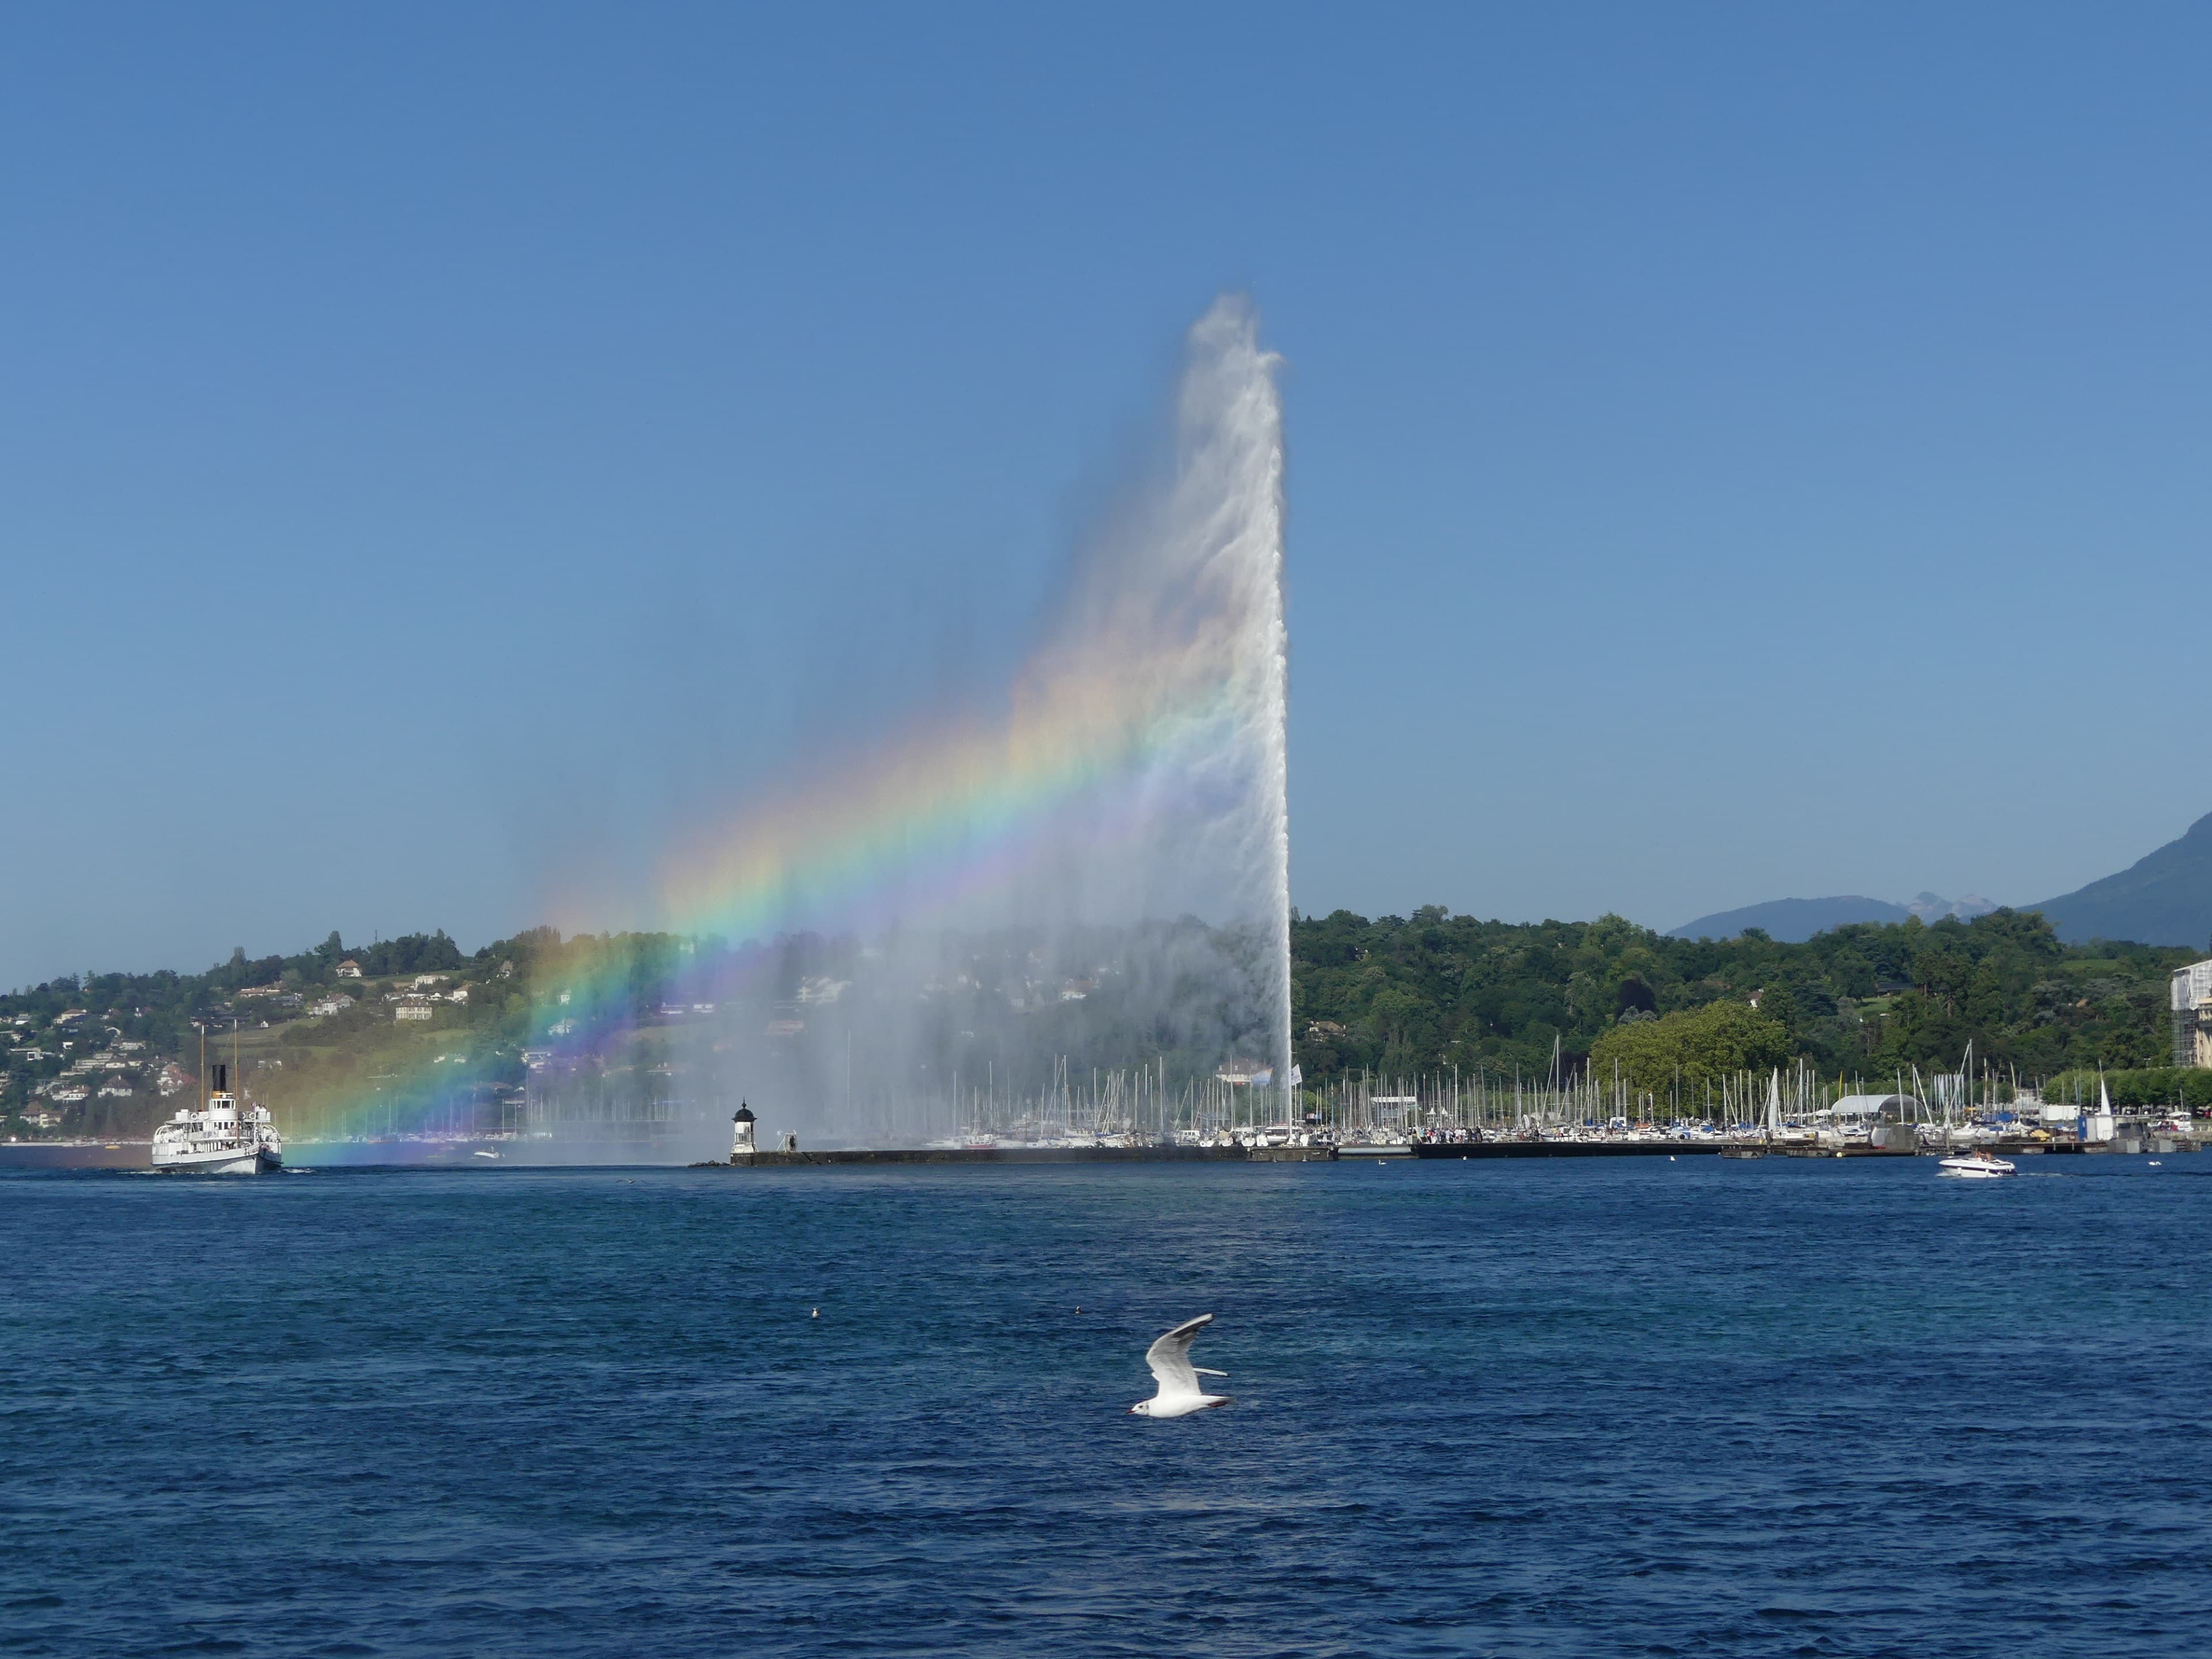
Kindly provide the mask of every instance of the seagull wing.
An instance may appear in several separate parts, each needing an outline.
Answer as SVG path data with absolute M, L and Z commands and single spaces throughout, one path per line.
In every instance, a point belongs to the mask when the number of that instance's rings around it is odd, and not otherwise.
M 1191 1343 L 1200 1330 L 1212 1321 L 1214 1315 L 1206 1314 L 1182 1323 L 1159 1337 L 1146 1352 L 1146 1363 L 1157 1380 L 1160 1396 L 1195 1395 L 1200 1392 L 1197 1374 L 1188 1358 Z

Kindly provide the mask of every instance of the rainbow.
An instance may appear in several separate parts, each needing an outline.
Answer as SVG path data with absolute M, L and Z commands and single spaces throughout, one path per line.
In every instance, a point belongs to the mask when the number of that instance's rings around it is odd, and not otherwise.
M 713 843 L 673 865 L 665 885 L 675 930 L 745 939 L 799 926 L 863 928 L 940 913 L 975 894 L 1005 887 L 1042 847 L 1062 840 L 1065 817 L 1079 810 L 1091 820 L 1090 840 L 1128 840 L 1139 827 L 1136 783 L 1172 770 L 1175 756 L 1204 747 L 1204 735 L 1224 724 L 1219 690 L 1206 687 L 1155 708 L 1130 696 L 1115 679 L 1060 684 L 994 728 L 969 722 L 909 734 L 866 764 L 794 788 Z
M 1279 801 L 1284 644 L 1280 602 L 1281 440 L 1274 358 L 1256 345 L 1256 319 L 1242 301 L 1223 300 L 1194 328 L 1179 395 L 1173 472 L 1079 562 L 1065 606 L 1014 681 L 1002 713 L 915 722 L 862 758 L 790 780 L 753 811 L 675 852 L 662 869 L 662 922 L 672 934 L 754 941 L 800 928 L 856 932 L 950 917 L 1040 872 L 1054 854 L 1108 863 L 1187 825 L 1214 833 L 1253 793 L 1249 757 L 1271 757 Z M 611 956 L 605 972 L 568 985 L 565 1000 L 536 1010 L 538 1036 L 561 1026 L 564 1045 L 605 1048 L 628 1026 L 627 970 Z M 340 1115 L 362 1129 L 432 1112 L 449 1079 L 427 1066 L 422 1077 L 392 1080 Z M 1277 892 L 1287 881 L 1281 848 L 1268 845 Z

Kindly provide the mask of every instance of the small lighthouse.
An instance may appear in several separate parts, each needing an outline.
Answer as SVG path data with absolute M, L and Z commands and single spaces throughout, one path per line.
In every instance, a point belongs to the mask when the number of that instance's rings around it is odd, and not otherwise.
M 754 1139 L 755 1115 L 750 1112 L 747 1105 L 742 1102 L 733 1118 L 733 1130 L 731 1156 L 732 1163 L 753 1157 L 757 1150 Z

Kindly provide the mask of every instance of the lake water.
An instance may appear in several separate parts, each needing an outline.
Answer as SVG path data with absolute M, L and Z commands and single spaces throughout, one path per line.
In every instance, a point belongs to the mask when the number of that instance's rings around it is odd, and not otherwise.
M 0 1652 L 63 1655 L 1467 1654 L 2183 1655 L 2212 1649 L 2212 1455 L 2197 1419 L 2212 1370 L 2212 1187 L 2191 1158 L 2031 1158 L 2012 1182 L 1946 1182 L 1929 1161 L 1667 1160 L 792 1170 L 327 1171 L 223 1182 L 100 1173 L 0 1176 Z M 1169 1423 L 1125 1415 L 1151 1389 L 1142 1349 L 1172 1322 L 1217 1313 L 1193 1357 L 1228 1371 L 1234 1407 Z

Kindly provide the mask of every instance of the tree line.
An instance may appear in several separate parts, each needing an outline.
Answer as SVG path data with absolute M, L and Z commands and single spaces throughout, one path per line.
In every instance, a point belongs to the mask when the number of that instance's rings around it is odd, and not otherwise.
M 1826 1075 L 1862 1078 L 1885 1088 L 1899 1070 L 1954 1071 L 1965 1052 L 2025 1084 L 2081 1068 L 2136 1069 L 2171 1065 L 2168 975 L 2197 953 L 2121 943 L 2063 944 L 2040 914 L 2003 909 L 1976 919 L 1844 926 L 1800 944 L 1778 943 L 1755 928 L 1727 940 L 1673 939 L 1610 915 L 1589 923 L 1481 921 L 1430 906 L 1407 917 L 1294 916 L 1291 930 L 1294 1042 L 1307 1079 L 1349 1071 L 1411 1077 L 1445 1069 L 1543 1075 L 1553 1063 L 1613 1065 L 1644 1087 L 1805 1060 Z

